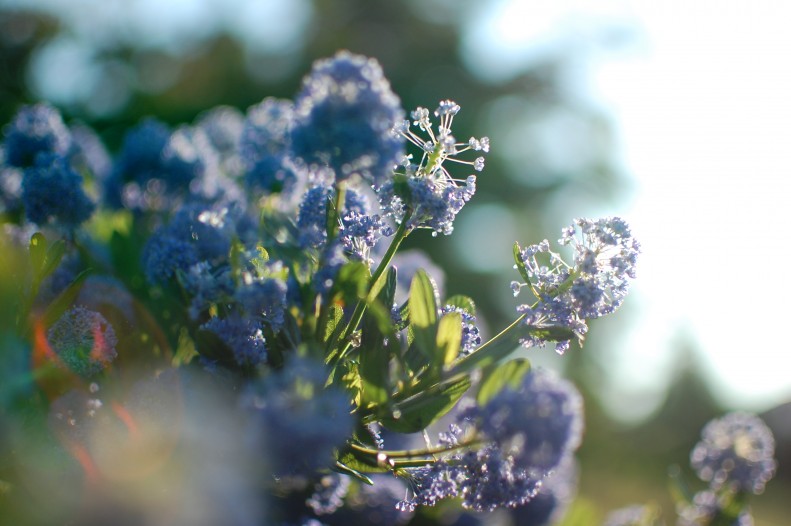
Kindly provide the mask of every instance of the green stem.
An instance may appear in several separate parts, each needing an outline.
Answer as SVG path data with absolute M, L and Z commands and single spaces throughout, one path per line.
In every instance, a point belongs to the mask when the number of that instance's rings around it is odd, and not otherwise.
M 364 300 L 358 301 L 350 319 L 349 323 L 343 333 L 347 341 L 343 349 L 338 356 L 338 361 L 347 354 L 351 346 L 350 337 L 357 329 L 367 307 L 368 303 L 374 300 L 380 291 L 383 285 L 382 281 L 386 271 L 391 261 L 398 249 L 402 241 L 406 238 L 409 233 L 407 228 L 407 224 L 410 214 L 407 212 L 402 220 L 389 247 L 371 278 L 366 296 Z
M 345 205 L 346 185 L 344 181 L 340 181 L 336 183 L 335 190 L 335 198 L 331 207 L 328 208 L 327 213 L 327 223 L 326 227 L 327 233 L 327 245 L 329 246 L 337 236 L 339 229 L 341 220 L 343 216 L 343 209 Z
M 480 439 L 474 438 L 472 439 L 455 445 L 450 447 L 439 447 L 409 450 L 381 450 L 370 448 L 357 444 L 350 444 L 349 446 L 354 452 L 378 459 L 384 458 L 391 459 L 397 462 L 400 459 L 405 459 L 423 461 L 415 457 L 432 457 L 436 455 L 471 447 L 481 443 Z
M 512 323 L 473 352 L 457 361 L 453 366 L 445 375 L 449 377 L 458 374 L 468 372 L 478 366 L 484 366 L 496 362 L 510 354 L 519 343 L 519 339 L 513 337 L 516 335 L 515 329 L 524 322 L 527 314 L 523 314 L 516 319 Z M 511 343 L 515 346 L 507 345 Z

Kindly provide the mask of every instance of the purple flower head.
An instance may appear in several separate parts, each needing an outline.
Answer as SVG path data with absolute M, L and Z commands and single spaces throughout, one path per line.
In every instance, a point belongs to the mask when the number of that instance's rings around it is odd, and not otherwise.
M 776 464 L 774 457 L 774 437 L 764 422 L 755 415 L 737 412 L 709 422 L 703 429 L 701 441 L 696 445 L 691 454 L 691 464 L 701 479 L 710 483 L 711 487 L 715 489 L 726 487 L 757 494 L 762 492 L 765 485 L 774 475 Z
M 242 406 L 251 413 L 256 431 L 264 443 L 264 452 L 276 475 L 282 477 L 314 475 L 317 470 L 333 465 L 333 450 L 341 446 L 350 437 L 355 425 L 355 419 L 350 413 L 351 405 L 345 393 L 337 388 L 324 386 L 328 373 L 321 364 L 298 360 L 291 363 L 281 372 L 262 379 L 249 386 L 242 398 Z
M 147 242 L 143 250 L 143 266 L 148 280 L 152 283 L 163 283 L 174 277 L 178 271 L 185 272 L 198 262 L 205 261 L 214 264 L 222 262 L 226 259 L 230 250 L 231 240 L 234 233 L 234 224 L 227 208 L 216 209 L 198 204 L 192 204 L 183 207 L 175 214 L 169 223 L 157 229 Z
M 20 109 L 10 124 L 4 128 L 5 142 L 5 153 L 6 163 L 11 166 L 24 168 L 34 164 L 39 153 L 66 155 L 71 145 L 71 137 L 68 129 L 65 125 L 58 110 L 47 104 L 42 103 L 37 105 L 24 106 Z
M 51 348 L 65 366 L 82 377 L 88 378 L 94 376 L 104 370 L 113 360 L 117 354 L 115 347 L 117 343 L 117 339 L 114 329 L 102 315 L 97 312 L 77 306 L 65 312 L 50 328 L 47 333 L 47 339 Z
M 393 92 L 378 63 L 372 59 L 342 51 L 331 58 L 315 62 L 310 74 L 304 79 L 302 90 L 296 97 L 294 126 L 292 130 L 292 145 L 295 156 L 309 165 L 327 166 L 334 171 L 336 179 L 343 180 L 357 173 L 371 185 L 378 186 L 391 177 L 394 168 L 403 154 L 403 138 L 392 132 L 393 126 L 404 118 L 398 97 Z
M 207 138 L 212 148 L 224 158 L 236 156 L 245 125 L 243 114 L 235 108 L 228 106 L 217 106 L 201 115 L 196 122 L 196 126 Z
M 314 488 L 314 492 L 305 503 L 318 515 L 323 515 L 332 514 L 344 504 L 343 500 L 346 496 L 349 490 L 351 481 L 348 476 L 333 473 L 320 478 Z
M 218 336 L 232 350 L 234 361 L 241 366 L 253 366 L 265 361 L 266 357 L 266 343 L 262 331 L 261 323 L 255 320 L 234 316 L 226 318 L 213 317 L 200 328 L 210 331 Z
M 705 490 L 695 494 L 691 503 L 680 506 L 678 513 L 678 526 L 694 526 L 714 524 L 726 524 L 722 521 L 726 505 L 718 496 L 714 491 Z M 727 522 L 728 526 L 754 526 L 754 521 L 748 509 L 739 514 L 733 522 Z M 630 524 L 624 524 L 624 526 L 630 526 Z M 620 524 L 612 526 L 622 526 Z
M 278 332 L 283 325 L 286 306 L 287 288 L 285 281 L 275 278 L 257 278 L 245 273 L 243 281 L 236 290 L 235 297 L 244 309 L 246 316 L 259 321 L 269 326 L 273 332 Z
M 534 369 L 527 374 L 518 389 L 505 389 L 487 403 L 485 407 L 473 406 L 460 413 L 459 421 L 468 420 L 481 435 L 491 442 L 501 451 L 504 458 L 511 459 L 515 469 L 531 470 L 542 476 L 551 471 L 580 445 L 584 425 L 582 397 L 572 384 L 543 369 Z
M 86 170 L 95 176 L 97 180 L 104 181 L 109 175 L 112 168 L 112 161 L 110 155 L 98 135 L 89 127 L 85 125 L 77 125 L 71 127 L 72 144 L 68 156 L 72 165 L 79 171 Z
M 27 219 L 40 225 L 54 224 L 66 229 L 74 229 L 89 218 L 93 212 L 94 205 L 83 190 L 81 176 L 73 170 L 66 158 L 58 155 L 42 153 L 37 157 L 36 165 L 25 170 L 21 185 L 21 197 Z
M 571 330 L 580 341 L 587 330 L 586 320 L 608 315 L 616 310 L 622 303 L 628 291 L 629 281 L 635 277 L 636 260 L 641 246 L 632 236 L 627 224 L 619 217 L 608 217 L 596 220 L 576 219 L 572 226 L 564 228 L 560 244 L 571 246 L 574 250 L 573 264 L 566 263 L 560 254 L 551 251 L 548 240 L 522 249 L 519 255 L 528 283 L 511 282 L 514 295 L 518 295 L 522 288 L 528 287 L 538 301 L 534 306 L 522 305 L 516 310 L 526 315 L 525 324 L 537 327 L 563 327 Z M 521 342 L 526 346 L 543 345 L 546 341 L 539 337 L 530 337 Z M 556 349 L 561 353 L 570 346 L 568 340 L 558 342 Z
M 414 175 L 407 178 L 407 192 L 399 192 L 398 187 L 394 181 L 389 181 L 383 185 L 378 193 L 382 208 L 400 224 L 408 214 L 407 227 L 411 230 L 417 228 L 430 228 L 434 237 L 440 233 L 447 235 L 453 233 L 453 223 L 456 216 L 476 192 L 475 176 L 470 175 L 462 185 L 451 179 L 419 176 Z
M 287 191 L 293 186 L 298 173 L 293 164 L 290 154 L 291 139 L 290 134 L 294 119 L 294 110 L 291 101 L 268 98 L 248 110 L 239 144 L 239 153 L 245 172 L 245 182 L 249 188 L 267 193 Z

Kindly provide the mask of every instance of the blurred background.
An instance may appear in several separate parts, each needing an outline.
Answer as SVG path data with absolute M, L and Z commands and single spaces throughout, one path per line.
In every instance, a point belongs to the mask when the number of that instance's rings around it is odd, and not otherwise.
M 787 524 L 791 451 L 791 347 L 784 335 L 791 285 L 784 265 L 791 257 L 782 216 L 791 193 L 791 153 L 787 123 L 791 122 L 791 34 L 777 2 L 697 1 L 675 2 L 478 0 L 0 0 L 0 123 L 7 123 L 21 104 L 46 100 L 59 107 L 67 119 L 91 125 L 114 152 L 127 128 L 149 114 L 172 124 L 186 122 L 217 104 L 245 109 L 267 96 L 292 98 L 313 61 L 343 48 L 377 58 L 407 110 L 451 98 L 462 106 L 453 126 L 456 137 L 489 135 L 493 145 L 474 200 L 459 214 L 453 236 L 435 238 L 420 231 L 407 244 L 425 249 L 445 271 L 446 294 L 468 294 L 477 300 L 483 329 L 494 334 L 511 321 L 520 298 L 512 298 L 512 244 L 554 240 L 574 217 L 618 215 L 628 220 L 644 249 L 634 290 L 618 314 L 593 323 L 589 341 L 560 358 L 549 349 L 529 351 L 531 361 L 564 371 L 586 393 L 588 426 L 581 457 L 580 502 L 603 511 L 637 502 L 653 502 L 670 510 L 667 467 L 675 463 L 688 473 L 688 453 L 708 418 L 738 408 L 761 413 L 778 438 L 779 474 L 753 508 L 758 526 Z

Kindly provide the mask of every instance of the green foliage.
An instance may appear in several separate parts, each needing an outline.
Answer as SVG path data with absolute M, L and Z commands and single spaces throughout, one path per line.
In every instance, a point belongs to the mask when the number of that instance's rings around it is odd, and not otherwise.
M 483 370 L 483 378 L 478 389 L 476 400 L 479 405 L 484 406 L 504 388 L 517 388 L 523 377 L 530 371 L 531 365 L 527 359 L 515 359 L 499 365 L 493 365 Z

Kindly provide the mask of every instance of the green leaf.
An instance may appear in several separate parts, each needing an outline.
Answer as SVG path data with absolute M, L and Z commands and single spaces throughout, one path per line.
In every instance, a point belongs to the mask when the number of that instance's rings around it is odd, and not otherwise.
M 365 483 L 365 484 L 373 486 L 374 482 L 370 478 L 340 461 L 337 461 L 334 467 L 332 468 L 333 470 L 343 474 L 349 475 Z
M 574 331 L 567 327 L 557 326 L 538 326 L 526 325 L 524 330 L 526 334 L 532 336 L 548 341 L 554 342 L 571 340 L 579 338 L 578 336 Z
M 371 327 L 373 322 L 368 321 L 363 330 L 360 352 L 360 374 L 362 382 L 362 391 L 361 402 L 364 407 L 379 405 L 386 403 L 389 398 L 389 390 L 388 386 L 389 374 L 390 352 L 389 346 L 384 346 L 384 338 L 379 331 Z
M 368 281 L 370 277 L 370 272 L 367 266 L 363 262 L 355 261 L 343 265 L 338 272 L 333 288 L 335 295 L 339 295 L 347 304 L 351 304 L 357 301 L 365 298 Z
M 476 307 L 474 301 L 470 297 L 463 295 L 454 295 L 446 300 L 445 304 L 460 308 L 467 312 L 469 315 L 474 316 L 476 315 Z
M 241 279 L 241 274 L 245 267 L 245 263 L 243 259 L 245 248 L 241 241 L 238 238 L 234 237 L 231 242 L 229 257 L 229 260 L 231 268 L 231 274 L 236 283 Z
M 368 295 L 369 298 L 379 297 L 382 302 L 389 307 L 391 306 L 394 300 L 397 283 L 397 271 L 395 267 L 389 267 L 386 276 L 380 276 L 378 280 L 371 284 L 371 288 Z
M 390 390 L 390 363 L 396 349 L 392 343 L 395 338 L 395 331 L 391 320 L 390 311 L 386 306 L 392 305 L 395 292 L 395 285 L 396 271 L 392 267 L 387 275 L 386 285 L 381 290 L 377 299 L 369 303 L 363 319 L 362 330 L 362 342 L 360 350 L 360 371 L 363 386 L 362 397 L 362 405 L 368 407 L 384 404 L 388 401 Z
M 410 316 L 410 324 L 414 332 L 415 342 L 420 350 L 424 352 L 431 360 L 436 354 L 437 294 L 436 286 L 433 281 L 423 269 L 418 269 L 411 283 L 408 303 Z
M 84 281 L 90 273 L 91 269 L 86 269 L 77 276 L 50 304 L 45 311 L 43 317 L 42 321 L 45 328 L 49 327 L 63 315 L 73 303 L 77 297 Z
M 204 329 L 198 329 L 195 334 L 194 343 L 196 352 L 207 359 L 215 361 L 222 365 L 231 366 L 235 365 L 233 358 L 233 351 L 221 337 L 212 331 Z
M 373 462 L 368 461 L 355 455 L 354 450 L 349 450 L 342 453 L 337 461 L 346 467 L 358 472 L 373 473 L 381 473 L 388 472 L 389 468 L 386 466 L 380 466 Z
M 400 402 L 394 404 L 386 414 L 380 416 L 380 422 L 387 428 L 393 431 L 403 433 L 411 433 L 421 431 L 447 413 L 472 384 L 468 374 L 435 385 Z
M 502 390 L 507 387 L 517 389 L 524 375 L 530 371 L 531 367 L 530 362 L 525 359 L 514 359 L 500 365 L 496 365 L 483 372 L 483 379 L 481 383 L 477 394 L 476 401 L 480 406 L 484 406 Z
M 328 313 L 324 329 L 324 333 L 322 336 L 322 342 L 325 343 L 329 342 L 337 332 L 343 328 L 338 326 L 343 319 L 343 308 L 335 303 L 328 306 Z
M 29 245 L 29 250 L 32 268 L 35 276 L 40 276 L 41 271 L 43 268 L 45 263 L 47 250 L 47 241 L 44 235 L 40 232 L 36 232 L 31 237 Z
M 524 262 L 521 256 L 521 252 L 522 250 L 518 242 L 515 242 L 513 248 L 513 254 L 516 268 L 524 281 L 524 282 L 529 284 L 531 283 L 529 275 Z
M 39 276 L 42 280 L 54 272 L 60 263 L 66 251 L 66 244 L 64 240 L 60 239 L 49 246 L 46 253 L 44 264 Z
M 460 313 L 456 312 L 451 312 L 446 314 L 440 319 L 437 331 L 436 344 L 437 353 L 434 360 L 434 366 L 442 366 L 452 363 L 458 356 L 460 350 L 462 338 L 462 318 Z

